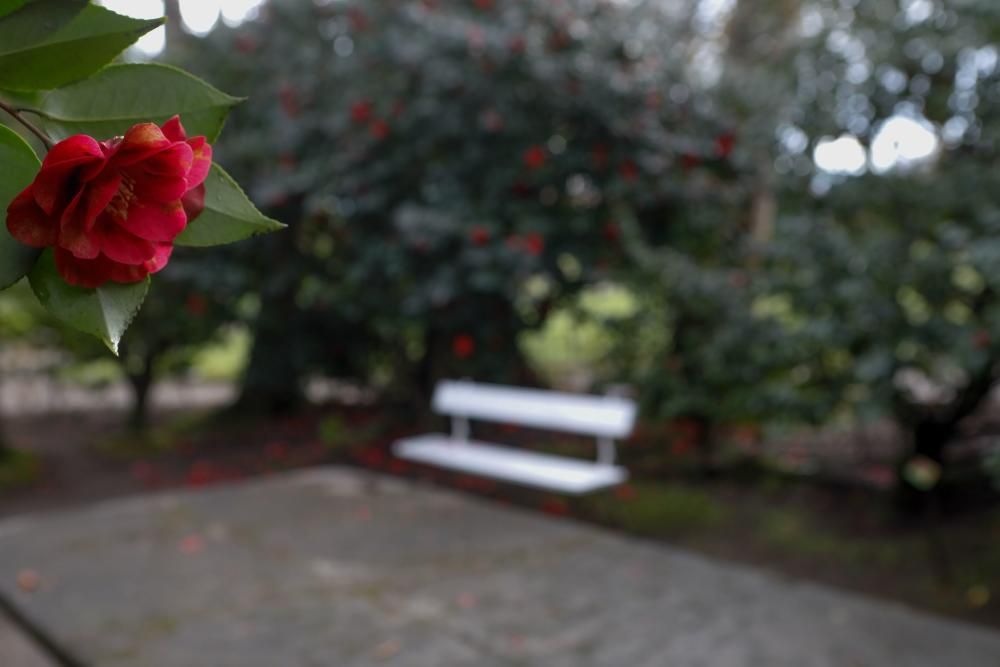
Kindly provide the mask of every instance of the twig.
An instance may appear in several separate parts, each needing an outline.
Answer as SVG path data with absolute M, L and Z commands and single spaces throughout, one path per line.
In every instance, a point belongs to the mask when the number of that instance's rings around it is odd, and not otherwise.
M 48 150 L 52 149 L 53 144 L 52 140 L 40 129 L 22 116 L 19 110 L 0 100 L 0 109 L 8 113 L 39 139 Z

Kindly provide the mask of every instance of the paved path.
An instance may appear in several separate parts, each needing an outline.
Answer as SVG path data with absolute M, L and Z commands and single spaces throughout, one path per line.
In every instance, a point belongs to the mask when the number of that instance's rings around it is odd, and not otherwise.
M 17 628 L 0 611 L 0 666 L 7 667 L 56 667 L 56 663 L 52 662 L 38 647 Z
M 100 667 L 356 667 L 389 664 L 410 667 L 696 667 L 1000 666 L 1000 633 L 929 616 L 900 607 L 613 535 L 593 527 L 514 510 L 447 492 L 402 483 L 351 470 L 331 468 L 282 475 L 225 488 L 114 501 L 71 512 L 0 521 L 0 591 L 85 664 Z M 25 568 L 38 572 L 40 585 L 30 593 L 14 582 Z

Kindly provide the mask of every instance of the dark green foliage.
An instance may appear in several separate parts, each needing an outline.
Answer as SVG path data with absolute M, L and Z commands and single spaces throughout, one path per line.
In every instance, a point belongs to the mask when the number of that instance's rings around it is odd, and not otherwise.
M 404 390 L 427 390 L 437 376 L 460 375 L 486 380 L 530 382 L 517 346 L 518 333 L 542 324 L 551 308 L 586 286 L 607 278 L 623 257 L 611 204 L 624 198 L 637 203 L 643 225 L 663 237 L 692 161 L 723 166 L 714 139 L 726 130 L 694 105 L 665 103 L 678 54 L 663 45 L 663 34 L 639 26 L 671 27 L 667 16 L 594 3 L 558 8 L 541 1 L 479 8 L 460 2 L 346 3 L 323 5 L 301 1 L 268 5 L 259 20 L 233 31 L 220 29 L 181 58 L 194 69 L 200 64 L 238 92 L 266 91 L 268 104 L 247 105 L 234 115 L 218 150 L 259 203 L 293 226 L 294 240 L 273 238 L 260 265 L 267 275 L 250 378 L 281 378 L 284 385 L 311 372 L 350 373 Z

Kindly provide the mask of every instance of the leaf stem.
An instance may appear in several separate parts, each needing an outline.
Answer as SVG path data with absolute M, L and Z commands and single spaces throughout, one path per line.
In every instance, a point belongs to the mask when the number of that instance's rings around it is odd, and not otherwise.
M 48 151 L 52 149 L 53 143 L 51 139 L 40 129 L 22 116 L 21 111 L 0 100 L 0 109 L 6 112 L 10 115 L 40 140 Z

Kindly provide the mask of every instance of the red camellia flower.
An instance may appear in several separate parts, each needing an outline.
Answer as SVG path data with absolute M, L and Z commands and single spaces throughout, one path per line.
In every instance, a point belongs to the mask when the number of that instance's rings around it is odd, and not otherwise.
M 545 151 L 541 146 L 535 145 L 528 148 L 524 153 L 522 157 L 524 163 L 527 168 L 533 170 L 542 167 L 546 161 L 546 156 Z
M 455 357 L 462 359 L 472 356 L 475 350 L 475 342 L 472 336 L 465 334 L 459 334 L 454 337 L 452 341 L 452 350 Z
M 606 240 L 613 243 L 619 241 L 621 235 L 621 231 L 618 225 L 612 221 L 608 221 L 603 228 L 603 234 Z
M 385 139 L 388 135 L 390 130 L 388 124 L 384 121 L 380 119 L 375 119 L 369 125 L 369 131 L 372 137 L 378 140 Z
M 638 175 L 638 168 L 635 162 L 631 160 L 626 160 L 620 165 L 619 170 L 621 175 L 624 180 L 631 181 L 636 179 Z
M 361 100 L 352 104 L 351 109 L 351 116 L 353 121 L 357 123 L 365 123 L 370 119 L 372 112 L 372 104 L 367 100 Z
M 488 229 L 482 226 L 477 225 L 472 228 L 469 233 L 469 239 L 474 245 L 481 246 L 486 245 L 490 239 L 490 233 Z
M 545 244 L 543 236 L 535 232 L 525 234 L 523 243 L 524 251 L 533 256 L 540 256 L 544 250 Z
M 593 163 L 596 168 L 601 169 L 607 165 L 609 158 L 609 150 L 606 144 L 601 143 L 593 146 L 591 153 L 591 158 Z
M 681 167 L 685 170 L 690 170 L 699 166 L 701 161 L 699 157 L 693 153 L 687 152 L 682 154 L 680 159 Z
M 188 313 L 195 317 L 201 317 L 207 312 L 209 303 L 206 298 L 202 295 L 198 293 L 190 293 L 186 299 L 185 306 Z
M 204 136 L 188 139 L 178 117 L 173 118 L 160 127 L 150 122 L 135 125 L 123 136 L 100 142 L 86 135 L 76 135 L 58 143 L 48 152 L 34 181 L 12 201 L 7 210 L 7 227 L 14 239 L 37 248 L 53 247 L 57 271 L 69 284 L 92 289 L 109 282 L 134 283 L 164 268 L 170 257 L 175 237 L 204 209 L 204 181 L 211 165 L 212 151 Z
M 296 87 L 291 84 L 286 82 L 281 85 L 279 91 L 279 97 L 280 103 L 286 115 L 290 118 L 297 118 L 300 114 L 301 109 L 299 99 L 299 95 Z
M 726 133 L 716 138 L 715 145 L 715 149 L 716 155 L 722 158 L 728 157 L 734 149 L 736 138 L 732 133 Z

